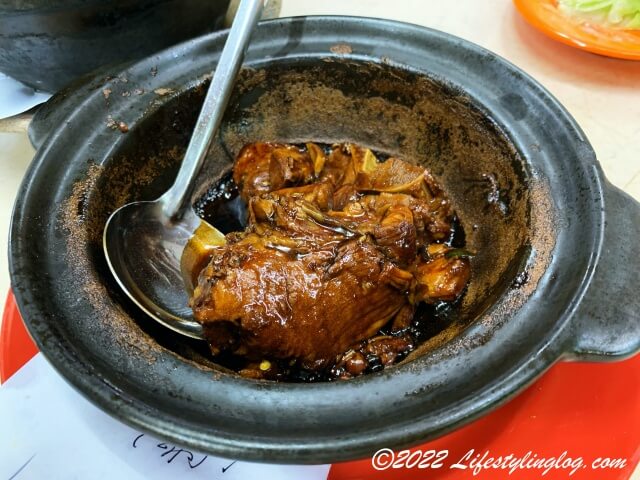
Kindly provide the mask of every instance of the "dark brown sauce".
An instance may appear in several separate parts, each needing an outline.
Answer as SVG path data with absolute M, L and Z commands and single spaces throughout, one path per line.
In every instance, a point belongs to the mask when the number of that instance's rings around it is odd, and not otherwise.
M 194 203 L 194 209 L 198 215 L 224 233 L 244 230 L 247 222 L 247 206 L 239 195 L 239 190 L 232 177 L 232 171 L 230 170 L 201 197 Z M 383 327 L 377 334 L 395 336 L 408 335 L 412 338 L 413 349 L 397 357 L 394 363 L 398 363 L 421 344 L 444 330 L 456 320 L 457 306 L 461 301 L 464 292 L 455 302 L 422 303 L 417 306 L 412 323 L 407 330 L 393 333 L 387 330 L 389 326 Z M 268 359 L 275 366 L 272 380 L 295 382 L 333 381 L 337 378 L 330 368 L 322 372 L 308 370 L 288 360 Z M 214 361 L 224 367 L 234 371 L 239 371 L 247 365 L 247 358 L 226 352 L 215 357 Z M 444 243 L 455 248 L 464 248 L 466 243 L 464 230 L 457 217 L 454 217 L 451 236 Z M 368 365 L 364 373 L 372 373 L 385 369 L 378 358 L 367 358 Z M 388 155 L 373 152 L 381 162 L 387 159 Z M 330 153 L 331 145 L 318 144 L 324 149 L 326 153 Z
M 200 198 L 194 204 L 194 211 L 202 218 L 213 225 L 224 234 L 244 230 L 246 226 L 247 218 L 247 205 L 239 195 L 238 187 L 233 180 L 232 175 L 232 171 L 229 171 Z

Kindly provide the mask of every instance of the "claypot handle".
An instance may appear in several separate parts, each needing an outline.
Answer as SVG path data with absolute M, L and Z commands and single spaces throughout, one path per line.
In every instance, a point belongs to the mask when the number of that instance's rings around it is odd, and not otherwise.
M 631 356 L 640 350 L 640 203 L 621 190 L 606 182 L 604 186 L 604 217 L 605 225 L 602 246 L 596 268 L 585 295 L 573 315 L 574 343 L 570 356 L 580 360 L 592 360 L 596 361 L 617 360 Z

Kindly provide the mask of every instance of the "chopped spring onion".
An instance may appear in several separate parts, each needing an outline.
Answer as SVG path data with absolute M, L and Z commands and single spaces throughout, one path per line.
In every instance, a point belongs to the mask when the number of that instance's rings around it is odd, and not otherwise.
M 445 253 L 445 258 L 454 258 L 467 257 L 469 258 L 475 256 L 475 253 L 472 252 L 468 250 L 460 248 L 456 249 L 452 249 Z

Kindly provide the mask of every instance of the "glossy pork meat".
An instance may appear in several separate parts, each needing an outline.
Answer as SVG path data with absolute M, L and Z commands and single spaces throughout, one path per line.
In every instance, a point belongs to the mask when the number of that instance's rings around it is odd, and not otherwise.
M 282 362 L 312 371 L 331 371 L 335 377 L 348 378 L 372 369 L 372 361 L 382 367 L 407 354 L 415 345 L 408 331 L 416 306 L 421 302 L 453 301 L 462 293 L 470 276 L 469 254 L 446 245 L 452 234 L 454 216 L 446 196 L 426 170 L 393 157 L 381 163 L 370 150 L 349 144 L 335 145 L 326 150 L 313 143 L 303 147 L 269 143 L 256 143 L 245 146 L 234 163 L 233 179 L 248 207 L 248 221 L 245 231 L 227 234 L 227 245 L 209 250 L 210 259 L 199 275 L 191 301 L 195 318 L 204 325 L 213 354 L 230 353 L 246 358 L 248 364 L 240 373 L 254 378 L 271 378 Z M 389 334 L 378 334 L 383 327 Z

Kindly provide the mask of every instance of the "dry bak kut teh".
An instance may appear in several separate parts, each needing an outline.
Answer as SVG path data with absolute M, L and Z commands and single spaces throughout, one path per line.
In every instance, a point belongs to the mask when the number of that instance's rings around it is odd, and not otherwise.
M 434 314 L 459 298 L 470 277 L 470 254 L 456 240 L 457 221 L 447 196 L 427 170 L 394 157 L 380 161 L 372 151 L 352 144 L 326 146 L 310 143 L 302 146 L 272 143 L 255 143 L 244 146 L 235 161 L 232 177 L 221 183 L 218 196 L 215 189 L 196 206 L 206 219 L 209 212 L 212 224 L 220 228 L 225 218 L 233 220 L 224 245 L 201 249 L 191 276 L 194 286 L 190 302 L 196 320 L 201 323 L 215 358 L 246 377 L 292 381 L 346 379 L 379 370 L 402 359 L 422 341 Z

